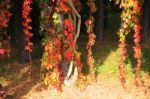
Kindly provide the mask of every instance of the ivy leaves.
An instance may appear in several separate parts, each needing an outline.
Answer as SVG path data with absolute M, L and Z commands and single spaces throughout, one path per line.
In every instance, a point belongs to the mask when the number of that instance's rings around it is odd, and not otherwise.
M 10 56 L 10 51 L 11 49 L 9 45 L 9 41 L 11 37 L 9 36 L 5 30 L 8 26 L 8 21 L 9 23 L 10 18 L 12 15 L 10 11 L 9 11 L 11 7 L 11 3 L 10 0 L 0 0 L 0 40 L 1 38 L 0 43 L 0 58 L 3 58 L 6 53 L 9 58 Z M 3 40 L 3 39 L 2 35 L 6 36 L 8 39 Z M 6 47 L 2 46 L 4 45 L 8 47 Z
M 58 26 L 60 22 L 58 13 L 55 12 L 52 17 L 53 18 L 53 22 L 55 26 Z
M 122 23 L 120 29 L 118 33 L 120 39 L 119 40 L 120 55 L 119 58 L 119 67 L 120 71 L 121 81 L 124 87 L 125 79 L 125 72 L 124 68 L 125 64 L 124 63 L 127 57 L 127 49 L 126 36 L 131 32 L 129 31 L 134 30 L 134 36 L 133 34 L 134 42 L 135 46 L 133 48 L 134 52 L 134 56 L 137 61 L 136 70 L 136 83 L 137 81 L 138 76 L 139 78 L 139 73 L 141 65 L 141 56 L 142 58 L 141 51 L 141 33 L 140 33 L 142 28 L 139 20 L 141 19 L 139 19 L 141 16 L 141 4 L 143 4 L 139 1 L 141 0 L 116 0 L 116 3 L 120 4 L 120 7 L 124 9 L 123 10 L 121 16 Z
M 95 0 L 88 0 L 88 5 L 90 9 L 90 14 L 91 16 L 87 19 L 85 23 L 87 28 L 87 32 L 89 36 L 87 37 L 89 38 L 86 46 L 87 52 L 87 63 L 90 69 L 90 71 L 89 71 L 91 76 L 93 77 L 91 79 L 95 78 L 94 77 L 94 72 L 93 67 L 94 69 L 94 63 L 95 61 L 92 55 L 92 47 L 95 43 L 96 36 L 95 35 L 93 31 L 94 21 L 94 17 L 91 15 L 96 11 L 96 7 Z
M 141 44 L 141 31 L 142 27 L 140 23 L 141 13 L 142 15 L 141 11 L 142 7 L 141 3 L 142 4 L 139 0 L 134 0 L 133 11 L 134 9 L 134 14 L 133 18 L 134 22 L 133 20 L 134 24 L 135 24 L 133 29 L 135 33 L 134 32 L 133 39 L 134 37 L 134 42 L 135 46 L 133 47 L 134 51 L 134 57 L 137 61 L 136 68 L 136 78 L 135 76 L 136 80 L 136 84 L 139 85 L 139 78 L 140 70 L 142 62 L 141 58 L 142 60 L 142 56 L 141 47 L 142 49 Z
M 23 32 L 24 32 L 26 38 L 25 39 L 26 44 L 25 49 L 26 50 L 30 52 L 32 52 L 33 43 L 31 41 L 30 43 L 30 38 L 34 35 L 29 31 L 33 28 L 28 24 L 33 21 L 31 19 L 29 16 L 29 14 L 32 9 L 30 6 L 32 2 L 32 0 L 24 0 L 23 5 L 22 16 L 24 20 L 22 24 L 23 24 L 24 28 Z

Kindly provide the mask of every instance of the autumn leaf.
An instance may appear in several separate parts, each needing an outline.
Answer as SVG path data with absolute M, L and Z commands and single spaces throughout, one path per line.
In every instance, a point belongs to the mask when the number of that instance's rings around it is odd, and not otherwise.
M 65 60 L 66 59 L 70 61 L 73 57 L 73 52 L 69 50 L 66 50 L 64 53 Z
M 0 55 L 4 56 L 3 55 L 5 54 L 6 50 L 4 49 L 0 49 Z

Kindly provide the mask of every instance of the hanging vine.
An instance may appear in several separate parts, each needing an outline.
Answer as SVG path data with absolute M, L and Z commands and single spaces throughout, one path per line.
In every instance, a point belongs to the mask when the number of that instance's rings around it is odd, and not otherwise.
M 89 36 L 88 42 L 86 47 L 87 51 L 87 63 L 89 67 L 89 71 L 91 76 L 93 76 L 94 72 L 93 67 L 94 69 L 94 61 L 95 61 L 92 55 L 92 47 L 95 43 L 95 39 L 96 37 L 93 31 L 94 21 L 94 16 L 93 18 L 92 14 L 97 11 L 95 10 L 97 9 L 95 4 L 95 0 L 88 0 L 88 2 L 87 3 L 90 9 L 90 16 L 86 21 L 85 23 L 87 28 L 87 33 L 89 34 L 88 38 Z
M 25 50 L 30 51 L 28 52 L 32 52 L 33 43 L 30 41 L 30 38 L 34 35 L 29 31 L 33 28 L 29 25 L 32 21 L 29 15 L 32 9 L 30 6 L 32 2 L 32 0 L 24 0 L 23 3 L 22 15 L 23 19 L 24 19 L 22 25 L 23 23 L 24 28 L 23 33 L 24 31 L 26 44 L 25 46 Z
M 10 19 L 10 18 L 12 15 L 10 11 L 11 5 L 11 4 L 10 0 L 1 0 L 0 3 L 0 58 L 4 58 L 3 57 L 6 53 L 9 58 L 10 56 L 10 52 L 11 50 L 9 42 L 10 38 L 11 37 L 7 34 L 6 29 L 8 27 L 8 23 Z
M 136 75 L 135 79 L 136 77 L 136 83 L 138 86 L 139 82 L 139 75 L 142 62 L 141 57 L 142 59 L 141 46 L 141 31 L 142 27 L 140 23 L 140 20 L 142 12 L 141 10 L 142 10 L 141 6 L 142 8 L 142 0 L 134 0 L 133 11 L 134 11 L 133 14 L 134 30 L 133 28 L 134 32 L 134 36 L 133 34 L 134 42 L 135 46 L 133 47 L 134 51 L 134 57 L 137 61 L 136 68 L 136 72 L 135 77 Z
M 68 0 L 68 4 L 71 10 L 70 14 L 68 14 L 69 19 L 71 20 L 75 30 L 74 31 L 74 36 L 73 40 L 74 44 L 73 51 L 73 57 L 71 61 L 70 62 L 69 69 L 67 73 L 65 82 L 69 84 L 69 83 L 72 84 L 78 79 L 76 78 L 81 78 L 78 76 L 82 76 L 78 74 L 81 74 L 82 71 L 81 70 L 82 67 L 81 62 L 79 59 L 81 58 L 78 56 L 78 59 L 76 55 L 77 55 L 81 52 L 78 52 L 76 48 L 77 44 L 77 40 L 79 36 L 80 32 L 81 18 L 81 17 L 78 11 L 80 11 L 79 9 L 81 8 L 79 7 L 80 3 L 79 0 L 73 1 L 75 0 Z M 71 76 L 71 74 L 73 71 L 73 67 L 76 67 L 74 68 L 74 72 Z
M 43 75 L 45 83 L 50 87 L 48 88 L 56 87 L 60 92 L 61 90 L 61 86 L 64 82 L 65 80 L 65 84 L 70 84 L 75 82 L 78 77 L 78 71 L 80 75 L 81 74 L 82 66 L 82 64 L 80 60 L 80 54 L 76 49 L 76 42 L 78 38 L 80 31 L 80 29 L 81 19 L 79 14 L 75 7 L 79 5 L 79 1 L 74 7 L 74 1 L 70 0 L 55 0 L 51 1 L 47 0 L 48 1 L 41 2 L 42 7 L 41 16 L 42 14 L 41 28 L 42 32 L 44 32 L 45 37 L 43 41 L 44 49 L 45 51 L 42 60 L 42 66 L 44 70 L 45 68 L 46 75 Z M 63 70 L 64 68 L 68 68 L 68 72 Z M 72 68 L 75 67 L 75 69 Z M 78 22 L 77 20 L 78 17 Z M 74 72 L 73 74 L 71 73 Z
M 125 81 L 125 65 L 124 63 L 127 57 L 127 48 L 126 37 L 132 29 L 133 27 L 134 32 L 135 32 L 133 36 L 134 36 L 134 40 L 135 46 L 134 48 L 133 46 L 135 54 L 134 55 L 135 59 L 137 59 L 136 72 L 136 82 L 138 82 L 139 73 L 141 65 L 141 44 L 140 46 L 141 39 L 141 35 L 140 33 L 141 29 L 140 20 L 139 22 L 141 15 L 141 6 L 142 2 L 139 0 L 125 0 L 127 1 L 121 0 L 116 0 L 116 3 L 119 4 L 120 4 L 120 8 L 122 8 L 123 12 L 122 10 L 121 19 L 122 23 L 119 31 L 118 34 L 120 38 L 119 42 L 120 42 L 119 46 L 120 48 L 119 65 L 120 74 L 121 78 L 121 82 L 124 87 Z
M 42 32 L 44 32 L 44 37 L 45 35 L 44 41 L 43 39 L 44 52 L 42 60 L 42 66 L 44 70 L 45 68 L 45 73 L 42 74 L 45 83 L 49 88 L 50 89 L 56 86 L 57 90 L 61 91 L 61 87 L 63 80 L 62 75 L 61 77 L 61 72 L 60 63 L 62 60 L 62 56 L 61 51 L 62 47 L 61 34 L 60 36 L 61 30 L 61 20 L 59 20 L 59 14 L 57 12 L 53 12 L 56 10 L 54 10 L 55 6 L 51 6 L 53 3 L 54 2 L 44 1 L 41 3 L 43 4 L 42 7 L 41 15 L 42 19 L 41 28 Z
M 125 65 L 124 61 L 125 63 L 127 56 L 127 45 L 126 38 L 129 33 L 131 30 L 132 25 L 133 25 L 131 20 L 132 18 L 132 12 L 133 2 L 130 0 L 125 0 L 127 1 L 122 0 L 121 1 L 117 1 L 117 3 L 120 3 L 120 8 L 122 8 L 123 12 L 122 10 L 121 17 L 121 25 L 120 29 L 118 33 L 120 39 L 119 40 L 119 46 L 120 50 L 119 59 L 119 63 L 120 77 L 122 85 L 125 87 L 124 85 L 126 81 L 125 69 Z
M 33 43 L 29 40 L 31 39 L 33 35 L 30 31 L 32 28 L 30 25 L 30 24 L 32 21 L 30 17 L 30 13 L 32 9 L 30 6 L 31 6 L 32 0 L 25 0 L 23 1 L 22 10 L 22 16 L 23 20 L 22 24 L 24 27 L 23 31 L 25 36 L 25 44 L 26 42 L 25 46 L 25 50 L 29 52 L 29 60 L 30 58 L 29 63 L 30 61 L 29 70 L 29 75 L 28 80 L 30 80 L 31 75 L 32 63 L 31 54 L 30 53 L 32 52 L 33 48 Z

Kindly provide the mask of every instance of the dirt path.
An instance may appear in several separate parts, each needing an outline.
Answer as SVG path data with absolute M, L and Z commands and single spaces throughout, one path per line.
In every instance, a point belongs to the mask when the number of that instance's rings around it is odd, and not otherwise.
M 126 85 L 127 86 L 127 90 L 124 90 L 122 87 L 118 78 L 110 78 L 105 77 L 107 78 L 99 79 L 98 81 L 87 86 L 83 89 L 81 90 L 80 88 L 73 86 L 65 86 L 62 93 L 58 93 L 57 91 L 53 89 L 54 90 L 49 90 L 49 91 L 44 89 L 44 87 L 42 91 L 42 87 L 40 87 L 40 84 L 38 84 L 32 88 L 29 93 L 20 98 L 23 99 L 150 99 L 150 80 L 146 79 L 147 80 L 142 82 L 144 83 L 138 88 L 135 86 L 133 81 L 128 81 Z M 40 88 L 40 92 L 38 89 Z

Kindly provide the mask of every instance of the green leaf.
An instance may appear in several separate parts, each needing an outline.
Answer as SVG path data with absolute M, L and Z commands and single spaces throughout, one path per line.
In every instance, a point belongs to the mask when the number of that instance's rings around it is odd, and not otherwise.
M 52 17 L 54 20 L 58 19 L 58 14 L 56 13 L 54 13 Z

